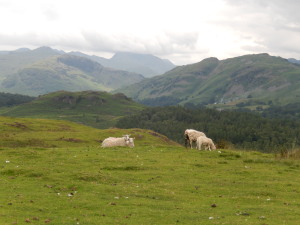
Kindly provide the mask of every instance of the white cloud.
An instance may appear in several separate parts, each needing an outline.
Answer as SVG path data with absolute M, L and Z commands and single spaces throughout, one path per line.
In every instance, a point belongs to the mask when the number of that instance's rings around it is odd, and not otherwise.
M 300 15 L 297 11 L 300 7 L 300 1 L 294 0 L 275 0 L 271 1 L 251 0 L 212 0 L 208 1 L 190 0 L 179 0 L 167 1 L 155 0 L 151 1 L 135 0 L 87 0 L 83 1 L 61 0 L 0 0 L 0 19 L 1 23 L 0 38 L 0 50 L 11 50 L 21 47 L 32 47 L 47 46 L 68 51 L 79 51 L 101 55 L 105 53 L 112 54 L 119 51 L 125 51 L 154 54 L 160 57 L 167 58 L 177 64 L 184 64 L 197 62 L 205 58 L 213 56 L 221 59 L 245 54 L 267 52 L 271 54 L 289 57 L 300 58 L 300 47 L 297 47 L 300 36 Z

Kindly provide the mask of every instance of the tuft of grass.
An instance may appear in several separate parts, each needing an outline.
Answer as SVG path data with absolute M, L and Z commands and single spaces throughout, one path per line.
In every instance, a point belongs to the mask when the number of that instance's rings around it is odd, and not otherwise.
M 276 157 L 280 159 L 294 159 L 299 160 L 300 158 L 300 149 L 298 148 L 290 150 L 286 149 L 281 151 L 280 154 L 277 154 Z

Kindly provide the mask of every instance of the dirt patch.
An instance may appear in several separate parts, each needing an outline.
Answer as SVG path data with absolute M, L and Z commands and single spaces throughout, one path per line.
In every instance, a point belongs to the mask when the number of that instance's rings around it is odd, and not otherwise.
M 4 123 L 4 125 L 5 125 L 18 128 L 24 129 L 28 129 L 28 127 L 24 124 L 17 122 L 13 122 L 15 123 Z
M 66 138 L 62 137 L 57 140 L 62 141 L 64 141 L 69 142 L 78 143 L 85 142 L 83 140 L 75 138 Z

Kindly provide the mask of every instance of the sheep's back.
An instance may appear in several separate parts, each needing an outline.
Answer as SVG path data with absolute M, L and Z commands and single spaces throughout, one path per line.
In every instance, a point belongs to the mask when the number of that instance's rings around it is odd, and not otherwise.
M 194 130 L 189 130 L 187 133 L 188 137 L 189 135 L 190 140 L 196 141 L 198 137 L 202 136 L 206 137 L 206 135 L 202 132 Z
M 101 146 L 104 147 L 109 147 L 122 146 L 126 146 L 126 144 L 124 138 L 118 138 L 110 137 L 108 138 L 107 138 L 103 141 Z

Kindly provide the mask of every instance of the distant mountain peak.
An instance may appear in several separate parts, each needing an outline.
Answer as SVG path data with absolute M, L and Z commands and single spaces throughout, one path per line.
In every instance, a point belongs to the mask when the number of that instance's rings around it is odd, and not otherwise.
M 27 52 L 31 50 L 28 48 L 20 48 L 14 51 L 15 52 Z
M 77 51 L 73 51 L 68 53 L 69 54 L 88 58 L 101 64 L 102 66 L 131 72 L 143 75 L 145 77 L 151 77 L 162 74 L 176 67 L 172 62 L 167 59 L 162 59 L 156 56 L 149 54 L 145 54 L 129 52 L 117 52 L 109 59 L 93 55 L 91 56 Z
M 74 55 L 67 54 L 61 55 L 63 56 L 58 57 L 58 61 L 63 63 L 69 66 L 72 66 L 82 70 L 83 71 L 88 72 L 92 72 L 96 70 L 101 71 L 103 68 L 103 66 L 96 62 L 87 58 Z
M 37 48 L 31 51 L 40 52 L 53 52 L 59 54 L 64 54 L 65 52 L 61 50 L 54 49 L 50 47 L 46 46 L 42 46 L 42 47 Z

